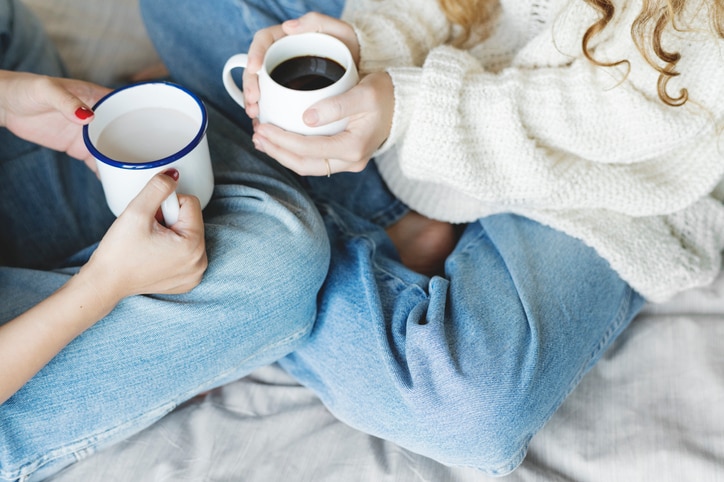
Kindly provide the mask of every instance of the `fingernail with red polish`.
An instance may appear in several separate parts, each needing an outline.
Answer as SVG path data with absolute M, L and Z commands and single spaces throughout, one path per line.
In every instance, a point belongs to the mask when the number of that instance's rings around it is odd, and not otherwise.
M 80 119 L 83 120 L 87 119 L 92 116 L 93 116 L 93 111 L 85 106 L 80 106 L 75 112 L 75 116 Z
M 168 176 L 175 180 L 176 181 L 178 181 L 179 177 L 179 172 L 176 168 L 171 168 L 163 172 L 163 174 Z

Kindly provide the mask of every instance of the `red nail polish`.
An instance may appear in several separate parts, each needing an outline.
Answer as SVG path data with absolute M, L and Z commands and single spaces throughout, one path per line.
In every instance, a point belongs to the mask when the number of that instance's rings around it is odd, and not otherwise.
M 75 116 L 80 119 L 83 120 L 87 119 L 92 116 L 93 116 L 93 111 L 90 109 L 84 106 L 78 108 L 75 112 Z
M 175 180 L 176 181 L 178 181 L 179 177 L 179 172 L 176 168 L 171 168 L 163 172 L 163 174 L 168 176 Z

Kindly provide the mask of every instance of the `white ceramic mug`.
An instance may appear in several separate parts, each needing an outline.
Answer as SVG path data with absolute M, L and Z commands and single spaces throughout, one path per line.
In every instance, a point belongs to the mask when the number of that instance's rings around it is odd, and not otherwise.
M 156 173 L 172 168 L 179 170 L 177 192 L 197 196 L 203 209 L 208 203 L 212 194 L 214 182 L 206 134 L 208 121 L 206 109 L 198 97 L 183 87 L 168 82 L 152 81 L 132 85 L 115 90 L 99 100 L 93 108 L 95 115 L 91 123 L 83 128 L 84 142 L 95 159 L 108 206 L 117 217 Z M 178 221 L 179 207 L 177 196 L 174 192 L 161 206 L 167 227 Z
M 321 33 L 304 33 L 280 38 L 271 45 L 265 55 L 262 67 L 258 73 L 258 79 L 260 92 L 259 109 L 259 120 L 263 123 L 271 123 L 288 131 L 306 135 L 332 135 L 343 131 L 346 127 L 348 119 L 344 119 L 322 126 L 310 127 L 303 122 L 302 115 L 310 106 L 323 99 L 344 93 L 358 83 L 359 77 L 352 55 L 344 43 L 332 36 Z M 331 84 L 325 87 L 312 90 L 302 90 L 286 87 L 276 82 L 272 77 L 275 68 L 287 60 L 309 56 L 331 59 L 344 69 L 343 75 Z M 229 58 L 224 67 L 222 77 L 225 88 L 233 99 L 243 107 L 245 105 L 242 91 L 232 77 L 232 71 L 237 68 L 247 68 L 248 54 L 240 53 Z

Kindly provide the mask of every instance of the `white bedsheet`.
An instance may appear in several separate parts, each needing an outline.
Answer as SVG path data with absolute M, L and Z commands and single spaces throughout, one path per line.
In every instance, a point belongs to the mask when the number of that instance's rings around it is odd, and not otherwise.
M 688 292 L 668 303 L 648 307 L 605 355 L 533 441 L 526 462 L 503 481 L 602 481 L 703 482 L 724 480 L 724 276 L 709 288 Z M 388 443 L 354 430 L 335 420 L 311 392 L 297 385 L 280 369 L 273 365 L 191 401 L 140 434 L 78 462 L 53 478 L 53 482 L 174 481 L 246 481 L 250 482 L 309 481 L 475 482 L 492 480 L 473 470 L 446 467 Z M 25 0 L 43 17 L 73 75 L 111 84 L 158 60 L 142 28 L 135 0 Z
M 641 315 L 582 382 L 548 424 L 534 439 L 527 460 L 504 481 L 650 481 L 655 482 L 724 481 L 724 314 L 724 305 L 719 297 L 711 313 L 679 313 L 677 304 L 657 307 L 658 312 Z M 155 425 L 131 439 L 76 464 L 55 478 L 54 482 L 87 481 L 329 481 L 460 482 L 493 480 L 475 471 L 446 467 L 354 430 L 335 420 L 310 391 L 297 385 L 274 365 L 189 402 Z M 682 301 L 683 306 L 707 295 L 698 292 Z

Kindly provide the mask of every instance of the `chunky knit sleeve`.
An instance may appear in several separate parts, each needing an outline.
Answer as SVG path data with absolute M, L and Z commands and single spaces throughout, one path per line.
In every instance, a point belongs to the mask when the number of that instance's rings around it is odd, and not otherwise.
M 394 132 L 400 145 L 396 152 L 402 173 L 411 179 L 441 183 L 479 201 L 550 209 L 589 208 L 606 208 L 632 215 L 645 215 L 672 212 L 682 208 L 712 190 L 723 169 L 716 139 L 716 126 L 705 113 L 686 108 L 671 108 L 627 83 L 611 88 L 605 74 L 580 61 L 570 66 L 551 69 L 508 69 L 498 76 L 480 70 L 461 52 L 442 47 L 431 54 L 422 70 L 391 70 L 397 88 L 408 95 L 397 96 L 398 123 Z M 416 81 L 413 86 L 405 85 L 412 77 Z
M 431 49 L 421 66 L 388 67 L 395 86 L 395 115 L 392 134 L 380 154 L 381 170 L 394 192 L 414 208 L 433 217 L 457 221 L 475 219 L 494 209 L 607 209 L 633 216 L 656 215 L 678 211 L 711 191 L 724 170 L 717 132 L 721 127 L 724 96 L 712 80 L 724 77 L 722 54 L 710 55 L 718 41 L 692 33 L 666 44 L 683 53 L 680 69 L 687 74 L 670 82 L 669 91 L 676 95 L 680 87 L 688 87 L 693 101 L 676 108 L 665 105 L 656 94 L 656 71 L 643 61 L 630 38 L 628 23 L 623 21 L 601 38 L 594 54 L 603 60 L 630 59 L 630 64 L 615 69 L 596 66 L 580 55 L 581 29 L 591 24 L 590 8 L 578 1 L 578 6 L 565 11 L 515 53 L 509 66 L 494 71 L 484 62 L 486 45 L 467 51 L 441 45 Z M 464 203 L 477 205 L 479 209 L 460 209 Z M 471 219 L 457 219 L 464 210 Z

